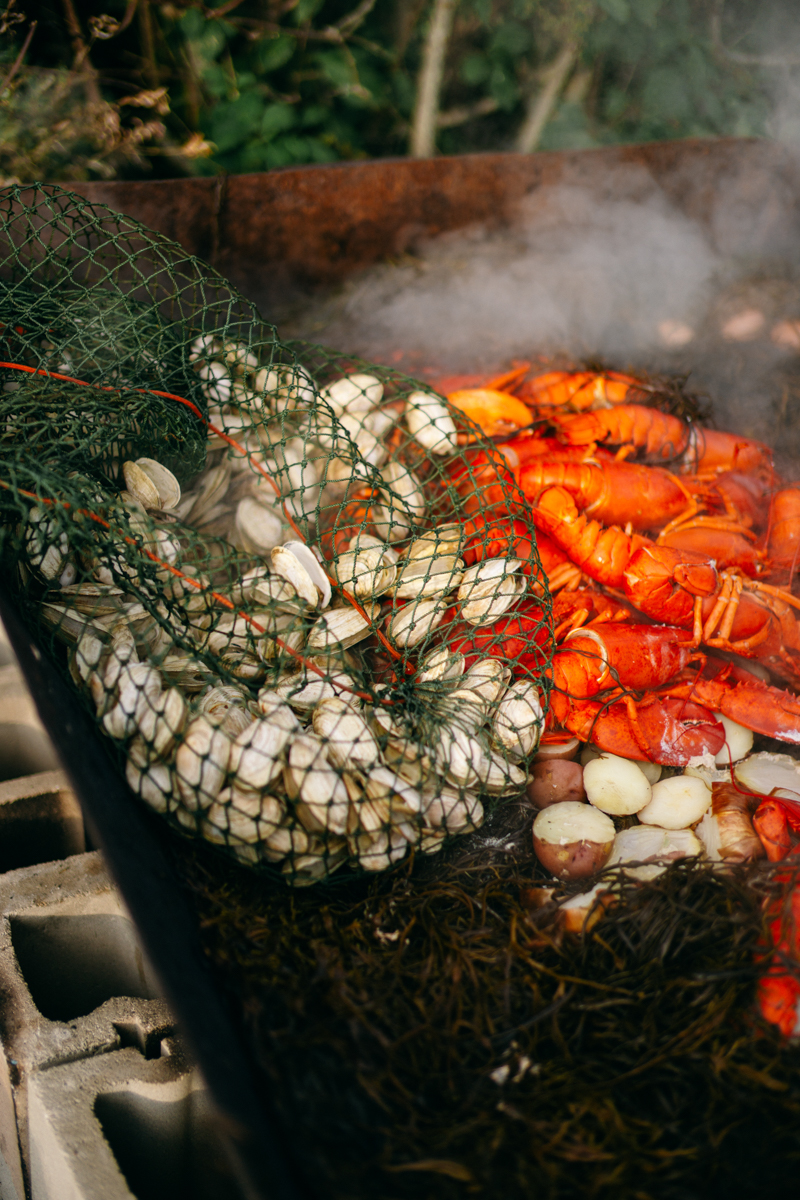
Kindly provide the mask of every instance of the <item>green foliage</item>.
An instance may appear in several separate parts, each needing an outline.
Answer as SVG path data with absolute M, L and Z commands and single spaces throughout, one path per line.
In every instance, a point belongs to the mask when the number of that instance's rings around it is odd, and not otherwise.
M 40 23 L 10 87 L 0 88 L 1 170 L 17 178 L 122 175 L 257 171 L 297 163 L 406 153 L 433 0 L 294 0 L 245 0 L 217 5 L 221 19 L 197 0 L 139 0 L 133 20 L 124 27 L 127 0 L 76 0 L 85 53 L 82 59 L 65 21 L 62 0 L 10 0 L 0 18 L 0 68 L 7 74 L 35 14 Z M 576 46 L 576 59 L 550 112 L 539 146 L 561 148 L 692 136 L 759 135 L 765 131 L 777 70 L 750 58 L 780 46 L 779 0 L 755 7 L 740 0 L 644 0 L 459 0 L 444 66 L 437 149 L 444 153 L 513 148 L 527 109 L 544 84 L 548 67 L 567 46 Z M 116 110 L 164 87 L 170 111 L 143 149 L 124 153 L 86 142 L 92 122 L 83 123 L 81 92 L 93 70 L 105 103 Z M 52 136 L 52 122 L 25 122 L 19 114 L 43 108 L 45 88 L 37 69 L 69 76 L 63 119 L 82 135 L 65 146 Z

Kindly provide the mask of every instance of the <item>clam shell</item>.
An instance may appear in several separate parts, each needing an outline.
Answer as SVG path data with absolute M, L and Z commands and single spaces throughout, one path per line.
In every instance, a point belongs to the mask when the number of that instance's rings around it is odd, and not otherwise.
M 291 707 L 301 713 L 311 713 L 323 699 L 341 696 L 348 697 L 352 695 L 357 686 L 353 678 L 345 672 L 334 672 L 324 678 L 304 671 L 277 685 L 279 693 Z
M 466 791 L 443 786 L 438 788 L 431 798 L 423 797 L 426 806 L 423 810 L 426 824 L 434 828 L 443 830 L 450 834 L 462 834 L 482 825 L 484 817 L 483 806 L 477 797 Z
M 439 599 L 411 600 L 401 608 L 395 611 L 388 622 L 387 633 L 397 646 L 410 648 L 422 642 L 441 622 L 446 611 L 446 605 Z
M 135 721 L 140 735 L 150 747 L 154 758 L 165 759 L 173 749 L 176 738 L 184 728 L 188 714 L 188 707 L 181 691 L 174 687 L 154 697 L 151 701 L 146 694 L 136 708 Z
M 311 549 L 304 542 L 291 541 L 284 543 L 282 549 L 294 555 L 309 576 L 320 595 L 318 606 L 322 608 L 327 608 L 331 601 L 332 594 L 330 581 L 324 569 Z
M 464 568 L 463 560 L 454 556 L 414 558 L 402 567 L 392 591 L 398 599 L 420 597 L 445 596 L 460 585 Z
M 262 506 L 254 498 L 247 496 L 238 502 L 234 522 L 236 532 L 243 547 L 247 552 L 262 556 L 266 555 L 278 545 L 283 535 L 283 525 L 281 520 L 272 509 Z
M 193 718 L 186 728 L 183 739 L 175 755 L 175 770 L 179 794 L 184 804 L 190 811 L 207 808 L 215 799 L 222 787 L 227 769 L 231 751 L 231 743 L 228 737 L 204 716 L 200 715 Z
M 228 768 L 232 776 L 232 785 L 241 790 L 262 791 L 282 774 L 281 755 L 291 735 L 289 731 L 267 717 L 261 717 L 248 726 L 232 743 Z
M 356 373 L 341 378 L 323 388 L 320 392 L 320 397 L 327 402 L 337 415 L 345 413 L 365 413 L 377 407 L 383 397 L 383 385 L 379 379 L 373 375 Z
M 457 433 L 456 426 L 447 402 L 436 394 L 417 391 L 407 397 L 405 411 L 405 422 L 413 438 L 424 448 L 438 455 L 446 455 L 454 452 L 457 448 Z
M 155 702 L 162 690 L 160 673 L 147 663 L 129 662 L 122 667 L 117 680 L 115 692 L 117 699 L 116 703 L 102 718 L 103 727 L 108 735 L 117 739 L 125 739 L 133 734 L 140 718 L 145 719 L 148 711 L 153 711 Z
M 308 372 L 298 364 L 290 366 L 278 366 L 261 368 L 255 375 L 253 387 L 271 406 L 275 412 L 290 411 L 312 405 L 315 398 L 315 389 L 313 380 Z
M 397 567 L 389 556 L 396 557 L 393 550 L 382 542 L 374 546 L 362 546 L 357 550 L 347 552 L 339 556 L 332 568 L 336 578 L 343 590 L 361 600 L 368 599 L 375 599 L 389 591 L 394 583 L 397 575 Z
M 297 816 L 308 832 L 326 831 L 342 834 L 346 831 L 349 802 L 347 789 L 342 779 L 329 762 L 322 741 L 314 734 L 298 734 L 290 745 L 287 764 L 284 768 L 284 784 L 288 795 L 295 800 Z
M 368 637 L 372 631 L 372 624 L 379 614 L 381 605 L 367 603 L 363 606 L 369 620 L 366 620 L 355 608 L 347 607 L 326 610 L 316 621 L 309 632 L 307 642 L 308 649 L 313 652 L 318 652 L 336 647 L 345 648 L 354 645 Z
M 289 813 L 279 828 L 265 839 L 261 847 L 262 855 L 267 861 L 276 862 L 291 854 L 303 854 L 307 852 L 310 842 L 309 836 L 293 815 Z
M 285 802 L 272 795 L 240 790 L 234 786 L 223 790 L 206 812 L 202 828 L 203 836 L 209 841 L 225 845 L 232 841 L 248 844 L 255 844 L 265 841 L 281 827 L 287 812 Z
M 518 681 L 510 685 L 500 702 L 494 715 L 490 729 L 491 740 L 513 758 L 522 759 L 533 753 L 538 745 L 543 727 L 544 718 L 538 689 L 531 682 Z
M 177 652 L 168 655 L 160 662 L 159 669 L 168 681 L 189 692 L 198 691 L 208 685 L 210 671 L 206 664 L 185 652 Z
M 422 811 L 422 798 L 421 793 L 390 768 L 378 765 L 370 770 L 364 780 L 364 791 L 367 798 L 373 801 L 389 801 L 391 817 L 413 817 Z
M 293 549 L 283 546 L 277 546 L 271 551 L 270 558 L 271 569 L 294 589 L 297 596 L 302 599 L 309 608 L 315 609 L 319 607 L 322 599 L 322 594 L 316 583 L 315 577 L 309 569 L 310 565 L 305 557 L 301 558 L 295 551 L 298 543 L 292 543 Z M 330 597 L 330 586 L 327 593 Z
M 202 392 L 210 404 L 219 407 L 230 403 L 233 382 L 230 373 L 222 363 L 212 361 L 202 363 L 197 369 L 197 373 L 202 382 Z
M 367 769 L 376 764 L 381 756 L 377 741 L 363 717 L 344 700 L 337 697 L 322 700 L 314 711 L 312 722 L 313 730 L 324 742 L 328 759 L 333 765 L 343 768 Z
M 471 733 L 475 732 L 486 722 L 489 711 L 489 702 L 472 690 L 467 688 L 457 688 L 442 699 L 437 706 L 439 712 L 449 724 Z
M 61 592 L 71 607 L 78 612 L 91 616 L 98 617 L 117 612 L 125 600 L 125 593 L 117 587 L 86 582 L 82 582 L 62 587 Z
M 463 654 L 451 650 L 446 645 L 428 653 L 420 662 L 416 677 L 417 683 L 425 683 L 458 679 L 464 674 L 465 666 L 465 658 Z
M 229 486 L 231 475 L 231 461 L 226 458 L 216 466 L 204 472 L 191 491 L 185 494 L 178 510 L 180 517 L 185 520 L 191 515 L 193 522 L 198 523 L 225 497 Z
M 515 574 L 521 563 L 518 559 L 488 559 L 465 572 L 456 597 L 461 604 L 460 616 L 474 626 L 492 622 L 505 612 L 525 588 L 526 582 L 524 578 Z
M 132 791 L 157 812 L 165 814 L 174 806 L 174 798 L 175 780 L 173 771 L 167 764 L 158 762 L 139 767 L 130 757 L 125 768 L 126 779 Z
M 259 365 L 257 356 L 244 343 L 227 341 L 222 346 L 222 356 L 225 362 L 236 369 L 242 371 L 255 371 Z
M 464 533 L 462 525 L 458 523 L 448 523 L 436 527 L 421 534 L 411 542 L 406 551 L 406 561 L 442 556 L 457 555 L 463 541 Z
M 495 702 L 505 691 L 511 678 L 511 669 L 499 659 L 488 658 L 472 664 L 465 672 L 461 682 L 461 687 L 466 687 L 490 703 Z
M 419 479 L 412 470 L 400 462 L 394 460 L 382 467 L 380 472 L 384 486 L 379 489 L 385 505 L 397 515 L 409 514 L 413 523 L 423 519 L 427 510 L 423 489 Z
M 122 467 L 127 491 L 146 509 L 160 509 L 160 498 L 158 490 L 148 473 L 134 461 L 129 460 L 124 462 Z
M 159 499 L 157 507 L 163 510 L 172 510 L 180 503 L 181 495 L 180 485 L 174 474 L 167 468 L 156 460 L 148 458 L 138 458 L 135 463 L 149 478 L 156 489 Z

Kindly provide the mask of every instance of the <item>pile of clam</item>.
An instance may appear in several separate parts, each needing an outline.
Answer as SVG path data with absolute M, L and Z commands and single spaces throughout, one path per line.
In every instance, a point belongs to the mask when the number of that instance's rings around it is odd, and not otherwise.
M 398 421 L 426 455 L 455 451 L 455 425 L 440 398 L 420 392 L 381 408 L 383 385 L 375 376 L 346 375 L 318 393 L 302 368 L 262 368 L 248 349 L 203 338 L 194 345 L 195 362 L 211 407 L 208 464 L 184 494 L 173 474 L 153 458 L 123 462 L 119 509 L 142 548 L 108 538 L 76 551 L 41 509 L 31 509 L 24 542 L 28 567 L 49 584 L 41 616 L 70 648 L 71 677 L 92 696 L 103 731 L 124 750 L 127 782 L 147 804 L 248 864 L 278 863 L 290 883 L 305 886 L 348 863 L 373 872 L 385 869 L 414 848 L 425 854 L 439 850 L 445 838 L 480 826 L 485 798 L 518 793 L 526 783 L 525 762 L 536 749 L 544 719 L 537 688 L 494 657 L 471 662 L 447 645 L 446 630 L 454 617 L 476 628 L 493 622 L 524 593 L 529 582 L 518 559 L 496 558 L 465 568 L 460 522 L 425 528 L 428 511 L 421 482 L 405 462 L 387 459 L 387 431 Z M 369 533 L 359 532 L 327 563 L 315 546 L 315 522 L 358 479 L 369 479 L 379 492 Z M 291 530 L 289 516 L 310 532 L 304 542 Z M 396 672 L 387 668 L 387 646 L 402 660 Z M 198 536 L 221 557 L 197 555 Z M 214 566 L 225 561 L 224 583 Z

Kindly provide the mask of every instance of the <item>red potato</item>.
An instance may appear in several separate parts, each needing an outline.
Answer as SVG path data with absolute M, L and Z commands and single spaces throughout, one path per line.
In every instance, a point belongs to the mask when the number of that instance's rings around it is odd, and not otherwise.
M 556 760 L 572 760 L 576 758 L 581 745 L 578 737 L 568 737 L 556 740 L 540 742 L 537 752 L 533 760 L 534 763 Z
M 573 801 L 563 801 L 543 809 L 537 816 L 533 825 L 534 850 L 541 864 L 556 877 L 574 879 L 585 878 L 592 875 L 604 866 L 610 854 L 616 832 L 614 824 L 610 817 L 589 805 Z
M 527 785 L 527 795 L 533 804 L 542 809 L 559 802 L 570 801 L 580 802 L 585 800 L 585 793 L 583 783 L 583 769 L 579 762 L 571 760 L 553 759 L 533 763 L 531 776 Z

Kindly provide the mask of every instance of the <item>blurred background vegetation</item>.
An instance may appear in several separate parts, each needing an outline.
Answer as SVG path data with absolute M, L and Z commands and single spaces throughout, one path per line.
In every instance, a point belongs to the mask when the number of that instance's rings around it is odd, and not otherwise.
M 0 177 L 7 180 L 153 177 L 259 171 L 291 164 L 394 155 L 589 147 L 617 142 L 707 136 L 772 134 L 797 63 L 785 49 L 798 22 L 797 1 L 707 0 L 216 0 L 208 5 L 189 0 L 0 0 L 0 94 Z

